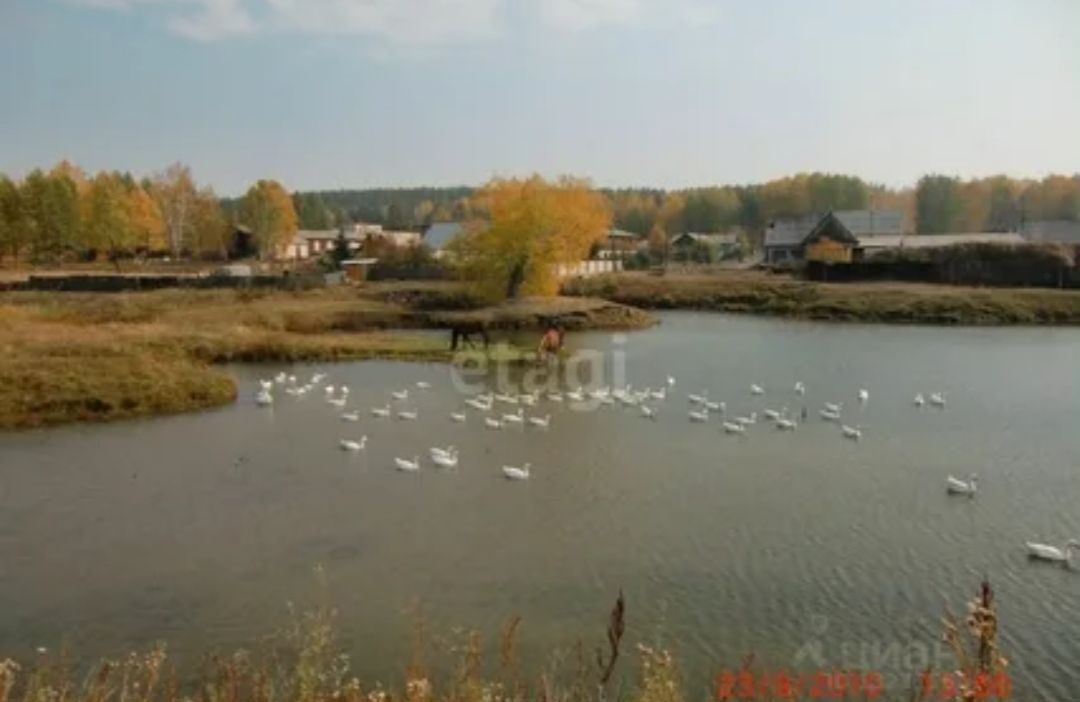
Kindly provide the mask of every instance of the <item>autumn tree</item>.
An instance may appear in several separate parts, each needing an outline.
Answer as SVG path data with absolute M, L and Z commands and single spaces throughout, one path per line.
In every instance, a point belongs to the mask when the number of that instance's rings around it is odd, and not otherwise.
M 241 218 L 251 229 L 261 258 L 271 258 L 296 235 L 297 227 L 297 218 L 292 199 L 282 185 L 272 180 L 260 180 L 247 191 L 241 204 Z
M 178 256 L 190 244 L 189 240 L 192 235 L 192 215 L 198 195 L 197 188 L 191 174 L 190 168 L 180 163 L 174 163 L 154 177 L 152 192 L 157 202 L 164 223 L 168 246 L 174 256 Z
M 131 250 L 137 242 L 128 204 L 128 186 L 119 174 L 101 171 L 89 181 L 81 206 L 83 234 L 82 248 L 91 252 L 105 252 L 111 261 L 117 262 L 122 252 Z
M 213 189 L 209 187 L 205 187 L 198 191 L 191 210 L 191 223 L 192 235 L 191 248 L 199 256 L 216 259 L 225 259 L 229 256 L 232 233 L 232 228 Z
M 18 185 L 5 175 L 0 175 L 0 261 L 4 255 L 10 254 L 17 264 L 21 252 L 28 241 L 26 224 L 23 209 L 22 197 Z
M 919 234 L 938 234 L 958 231 L 964 216 L 964 206 L 961 194 L 961 187 L 958 179 L 941 175 L 927 175 L 920 179 L 916 187 L 916 229 Z
M 135 248 L 148 252 L 166 250 L 168 246 L 165 221 L 158 203 L 143 183 L 135 183 L 128 187 L 126 197 L 126 206 L 129 223 L 131 227 L 132 243 Z
M 555 295 L 558 289 L 556 265 L 576 262 L 585 258 L 593 244 L 601 240 L 611 226 L 611 212 L 605 198 L 591 188 L 587 181 L 566 176 L 550 183 L 537 175 L 527 179 L 493 179 L 474 196 L 473 207 L 486 216 L 468 223 L 466 234 L 455 238 L 449 246 L 451 259 L 457 263 L 463 275 L 474 283 L 480 293 L 492 299 L 525 295 Z
M 80 235 L 80 208 L 78 183 L 68 174 L 57 170 L 47 174 L 37 169 L 28 174 L 21 189 L 26 228 L 32 253 L 35 259 L 58 259 L 66 253 L 78 248 Z

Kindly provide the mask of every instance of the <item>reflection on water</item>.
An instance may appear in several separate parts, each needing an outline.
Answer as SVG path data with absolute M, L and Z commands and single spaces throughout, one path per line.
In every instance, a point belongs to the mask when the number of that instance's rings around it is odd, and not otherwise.
M 523 655 L 536 664 L 551 648 L 602 637 L 605 613 L 619 587 L 627 593 L 629 640 L 661 638 L 681 657 L 691 690 L 705 689 L 708 675 L 751 652 L 778 668 L 867 664 L 902 669 L 934 657 L 938 618 L 946 604 L 957 610 L 986 574 L 998 590 L 1005 648 L 1024 699 L 1062 699 L 1080 687 L 1080 574 L 1027 562 L 1022 543 L 1080 538 L 1080 439 L 1080 332 L 1042 329 L 966 330 L 808 324 L 673 313 L 656 329 L 624 336 L 626 382 L 659 388 L 670 373 L 678 382 L 653 423 L 617 405 L 586 413 L 545 401 L 527 413 L 552 414 L 551 429 L 486 429 L 473 409 L 464 425 L 448 419 L 462 405 L 446 366 L 363 362 L 318 367 L 351 388 L 349 407 L 362 409 L 360 422 L 343 422 L 318 392 L 297 399 L 278 392 L 272 409 L 254 406 L 257 379 L 280 369 L 237 367 L 242 399 L 233 407 L 197 415 L 7 435 L 0 442 L 0 652 L 21 654 L 62 640 L 91 658 L 166 638 L 183 661 L 206 647 L 248 646 L 284 620 L 285 603 L 312 594 L 314 564 L 325 566 L 327 597 L 341 608 L 343 635 L 359 671 L 388 681 L 399 678 L 408 646 L 407 606 L 422 601 L 436 631 L 467 625 L 493 633 L 508 615 L 523 614 Z M 758 423 L 742 437 L 723 434 L 718 422 L 691 424 L 685 394 L 705 390 L 735 415 L 771 407 L 809 408 L 809 420 L 792 433 Z M 461 449 L 457 468 L 401 473 L 393 462 L 450 444 Z M 845 419 L 863 428 L 862 442 L 847 441 L 815 412 L 824 401 L 845 402 Z M 406 386 L 417 421 L 377 420 L 367 412 Z M 946 474 L 980 476 L 976 500 L 946 497 Z M 948 409 L 913 408 L 913 395 L 941 390 L 948 395 Z M 611 351 L 612 335 L 589 334 L 570 339 L 577 348 Z M 506 482 L 499 468 L 528 462 L 534 467 L 529 482 Z M 369 436 L 363 452 L 340 451 L 339 438 Z M 797 379 L 808 385 L 804 398 L 790 391 Z M 867 405 L 855 401 L 859 386 L 871 391 Z M 751 397 L 750 383 L 764 385 L 764 397 Z M 296 367 L 292 372 L 307 378 L 316 368 Z

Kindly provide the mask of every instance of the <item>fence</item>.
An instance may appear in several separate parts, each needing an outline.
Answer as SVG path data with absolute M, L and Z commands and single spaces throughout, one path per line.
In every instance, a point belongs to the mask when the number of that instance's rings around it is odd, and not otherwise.
M 158 276 L 136 275 L 66 275 L 62 276 L 31 276 L 25 281 L 9 285 L 9 290 L 68 292 L 111 292 L 146 291 L 170 288 L 208 289 L 219 288 L 259 288 L 306 289 L 324 286 L 325 282 L 321 276 L 252 276 L 244 277 L 222 276 Z
M 619 260 L 599 260 L 593 259 L 567 264 L 555 264 L 555 270 L 557 278 L 561 279 L 573 277 L 586 277 L 608 273 L 623 271 L 623 262 Z

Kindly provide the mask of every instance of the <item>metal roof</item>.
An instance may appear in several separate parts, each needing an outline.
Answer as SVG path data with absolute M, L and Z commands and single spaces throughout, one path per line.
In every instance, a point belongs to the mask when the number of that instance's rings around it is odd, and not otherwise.
M 965 244 L 986 244 L 1013 245 L 1027 243 L 1025 239 L 1016 233 L 977 232 L 973 233 L 957 233 L 926 235 L 891 235 L 859 236 L 859 247 L 865 249 L 917 249 L 942 247 Z
M 336 239 L 339 234 L 339 230 L 335 229 L 327 230 L 301 230 L 297 231 L 297 236 L 306 240 L 315 240 Z M 350 229 L 344 232 L 346 240 L 357 240 L 362 238 Z
M 462 223 L 454 222 L 440 222 L 431 224 L 424 233 L 423 239 L 423 243 L 430 248 L 434 250 L 440 250 L 452 239 L 463 231 Z
M 1021 233 L 1026 240 L 1039 243 L 1055 243 L 1080 244 L 1080 222 L 1068 220 L 1040 220 L 1027 222 L 1022 226 Z
M 903 215 L 901 211 L 887 210 L 842 210 L 831 213 L 855 236 L 899 235 L 903 234 Z
M 778 246 L 795 246 L 801 243 L 820 221 L 824 215 L 818 214 L 813 214 L 794 219 L 778 220 L 770 223 L 765 232 L 764 243 L 765 247 Z
M 727 245 L 735 245 L 737 242 L 737 235 L 732 233 L 705 233 L 687 232 L 678 235 L 671 240 L 673 245 L 685 236 L 697 242 L 716 246 Z
M 608 238 L 628 238 L 637 239 L 642 238 L 638 234 L 624 230 L 613 228 L 608 231 Z

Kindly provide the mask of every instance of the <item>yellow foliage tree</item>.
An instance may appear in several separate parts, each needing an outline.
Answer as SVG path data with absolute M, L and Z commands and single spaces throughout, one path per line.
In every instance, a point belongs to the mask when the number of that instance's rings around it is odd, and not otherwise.
M 136 184 L 127 192 L 127 213 L 133 233 L 134 245 L 146 251 L 162 251 L 168 248 L 165 222 L 158 203 L 150 193 L 140 185 Z
M 584 180 L 566 176 L 550 183 L 537 175 L 527 179 L 494 179 L 475 194 L 471 207 L 481 216 L 468 223 L 466 234 L 455 239 L 450 246 L 450 255 L 464 277 L 474 283 L 478 292 L 489 299 L 532 295 L 551 296 L 558 292 L 556 265 L 577 262 L 587 257 L 592 246 L 604 236 L 611 226 L 611 213 L 607 200 Z
M 241 206 L 243 220 L 251 228 L 261 258 L 272 258 L 295 236 L 297 229 L 297 218 L 292 198 L 281 184 L 272 180 L 259 180 L 246 193 Z
M 135 237 L 128 207 L 128 189 L 123 177 L 118 173 L 101 171 L 88 182 L 80 202 L 82 219 L 83 243 L 86 248 L 101 253 L 106 253 L 111 260 L 116 261 L 121 253 L 135 246 Z

